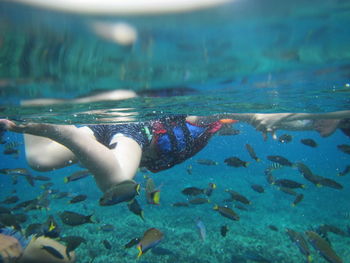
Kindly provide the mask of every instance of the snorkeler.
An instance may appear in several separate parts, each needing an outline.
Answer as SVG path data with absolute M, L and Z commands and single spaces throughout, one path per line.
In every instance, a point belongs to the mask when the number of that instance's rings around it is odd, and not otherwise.
M 203 117 L 196 116 L 172 115 L 145 122 L 103 125 L 91 125 L 80 127 L 69 125 L 59 125 L 40 123 L 18 123 L 5 119 L 0 120 L 0 125 L 7 130 L 25 134 L 26 157 L 29 164 L 33 169 L 41 171 L 48 171 L 64 167 L 79 162 L 87 168 L 93 174 L 97 184 L 103 192 L 124 181 L 133 179 L 139 167 L 144 167 L 151 171 L 156 172 L 167 169 L 186 160 L 196 154 L 206 146 L 212 136 L 226 125 L 234 124 L 237 120 L 247 122 L 266 135 L 270 133 L 274 134 L 277 129 L 296 130 L 314 130 L 323 131 L 322 125 L 318 125 L 321 120 L 345 120 L 350 117 L 350 111 L 340 111 L 323 114 L 293 113 L 259 114 L 236 114 L 226 113 Z M 337 121 L 337 127 L 347 129 L 348 121 Z M 343 122 L 345 127 L 338 127 Z
M 69 259 L 66 253 L 66 247 L 54 240 L 43 236 L 39 237 L 26 238 L 19 232 L 11 228 L 2 228 L 0 231 L 0 263 L 14 263 L 12 262 L 20 263 L 57 263 L 59 262 L 64 263 L 75 262 L 75 253 L 70 251 L 69 255 Z

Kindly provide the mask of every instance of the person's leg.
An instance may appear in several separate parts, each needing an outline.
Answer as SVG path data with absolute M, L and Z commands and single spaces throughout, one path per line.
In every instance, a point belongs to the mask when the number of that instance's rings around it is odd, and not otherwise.
M 77 159 L 73 153 L 66 147 L 48 138 L 28 134 L 24 134 L 25 150 L 26 158 L 29 165 L 32 169 L 39 171 L 49 171 L 57 169 L 68 166 L 77 162 Z
M 142 153 L 141 146 L 131 138 L 120 136 L 113 141 L 117 143 L 116 149 L 111 150 L 96 140 L 92 132 L 88 127 L 84 131 L 74 126 L 68 125 L 58 125 L 31 123 L 18 125 L 8 120 L 0 120 L 0 125 L 11 131 L 46 137 L 55 141 L 63 145 L 73 152 L 77 159 L 93 174 L 98 185 L 102 191 L 106 191 L 112 185 L 134 177 L 140 162 Z

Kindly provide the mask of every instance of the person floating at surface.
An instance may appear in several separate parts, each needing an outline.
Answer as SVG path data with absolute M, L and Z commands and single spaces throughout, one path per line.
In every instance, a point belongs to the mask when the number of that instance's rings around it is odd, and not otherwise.
M 323 130 L 319 122 L 325 119 L 330 120 L 337 120 L 337 128 L 343 121 L 338 121 L 343 118 L 345 124 L 349 125 L 350 111 L 341 111 L 326 114 L 288 113 L 266 114 L 235 114 L 227 113 L 201 117 L 197 116 L 173 115 L 162 117 L 158 119 L 144 122 L 102 125 L 91 125 L 80 127 L 69 125 L 59 125 L 40 123 L 18 123 L 5 119 L 0 119 L 0 125 L 7 130 L 25 134 L 26 157 L 30 166 L 35 170 L 48 171 L 64 167 L 79 162 L 87 168 L 93 174 L 97 184 L 104 193 L 114 185 L 133 179 L 139 167 L 144 167 L 151 171 L 155 172 L 167 169 L 190 158 L 205 147 L 212 136 L 223 127 L 238 120 L 250 123 L 265 134 L 269 132 L 274 133 L 276 129 L 299 130 L 311 130 L 318 129 L 319 133 Z M 324 136 L 330 135 L 333 129 L 324 134 Z
M 66 247 L 54 240 L 43 236 L 39 237 L 34 237 L 26 239 L 18 232 L 10 228 L 0 228 L 0 263 L 70 263 L 75 262 L 75 253 L 70 251 L 70 258 L 67 257 L 66 252 Z

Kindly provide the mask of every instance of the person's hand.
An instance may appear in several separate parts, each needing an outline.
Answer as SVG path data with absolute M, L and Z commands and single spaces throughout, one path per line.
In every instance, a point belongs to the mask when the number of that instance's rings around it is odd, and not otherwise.
M 340 119 L 321 119 L 319 120 L 315 120 L 313 125 L 315 130 L 320 133 L 321 136 L 323 137 L 327 137 L 334 133 L 334 132 L 338 127 L 341 121 Z
M 277 113 L 273 114 L 254 114 L 250 122 L 256 129 L 257 130 L 262 132 L 263 134 L 264 140 L 266 140 L 269 132 L 272 135 L 273 139 L 277 139 L 277 137 L 275 133 L 277 129 L 281 128 L 284 126 L 282 124 L 290 114 L 291 113 Z
M 15 238 L 11 236 L 0 234 L 0 252 L 1 258 L 4 263 L 9 263 L 16 262 L 18 258 L 22 255 L 23 250 L 18 240 Z

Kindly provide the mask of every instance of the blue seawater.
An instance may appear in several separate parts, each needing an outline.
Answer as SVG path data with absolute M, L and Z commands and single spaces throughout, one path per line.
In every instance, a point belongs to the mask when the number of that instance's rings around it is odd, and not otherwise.
M 350 109 L 350 60 L 349 43 L 350 5 L 348 1 L 324 0 L 316 1 L 239 0 L 208 9 L 167 14 L 129 15 L 95 15 L 67 13 L 5 1 L 0 3 L 0 117 L 19 121 L 82 125 L 114 122 L 114 116 L 126 115 L 134 121 L 147 120 L 169 114 L 205 115 L 225 112 L 248 113 L 300 112 L 323 113 Z M 97 203 L 102 194 L 91 177 L 64 184 L 64 177 L 85 168 L 78 164 L 48 172 L 38 172 L 29 167 L 25 158 L 23 135 L 7 132 L 3 136 L 4 141 L 18 144 L 19 154 L 7 155 L 2 153 L 7 144 L 0 145 L 0 168 L 26 168 L 32 176 L 43 175 L 50 177 L 53 184 L 49 189 L 70 193 L 68 197 L 56 199 L 54 194 L 49 194 L 46 209 L 14 210 L 15 204 L 36 198 L 45 192 L 41 186 L 47 182 L 36 181 L 33 187 L 20 175 L 15 185 L 12 176 L 0 173 L 0 202 L 15 194 L 20 199 L 17 203 L 0 205 L 12 209 L 13 214 L 23 213 L 29 218 L 19 225 L 24 229 L 32 223 L 44 223 L 52 214 L 61 228 L 61 236 L 80 235 L 88 241 L 76 249 L 77 263 L 95 262 L 122 263 L 136 262 L 137 248 L 124 249 L 124 245 L 150 228 L 159 228 L 165 236 L 158 246 L 163 253 L 146 252 L 138 262 L 197 263 L 215 263 L 260 262 L 295 263 L 306 262 L 305 257 L 287 235 L 284 229 L 289 228 L 302 233 L 325 224 L 334 226 L 346 232 L 350 225 L 350 175 L 337 176 L 350 162 L 349 155 L 339 150 L 336 145 L 350 144 L 349 138 L 339 130 L 324 139 L 315 131 L 277 131 L 277 137 L 287 133 L 293 137 L 290 143 L 282 143 L 269 137 L 265 142 L 261 133 L 249 124 L 240 122 L 233 125 L 241 133 L 233 136 L 214 136 L 206 148 L 193 157 L 170 169 L 155 174 L 145 171 L 138 171 L 134 179 L 142 185 L 138 200 L 144 211 L 145 221 L 129 211 L 126 204 L 102 207 Z M 303 162 L 316 174 L 334 180 L 343 186 L 342 190 L 326 187 L 317 187 L 302 177 L 295 167 L 282 167 L 271 172 L 276 179 L 290 179 L 305 184 L 305 188 L 295 190 L 305 198 L 293 208 L 291 204 L 295 197 L 282 192 L 266 181 L 265 170 L 273 164 L 266 157 L 270 155 L 281 155 L 293 162 Z M 137 30 L 137 39 L 132 45 L 122 46 L 95 34 L 89 26 L 95 22 L 127 23 Z M 210 182 L 217 186 L 206 204 L 183 207 L 171 206 L 176 202 L 188 202 L 187 197 L 180 192 L 190 186 L 206 188 Z M 136 98 L 118 101 L 101 101 L 72 103 L 74 99 L 100 92 L 124 89 L 141 94 Z M 346 262 L 350 262 L 350 237 L 329 232 L 327 237 L 336 253 Z M 94 223 L 72 227 L 63 224 L 57 213 L 65 210 L 73 211 L 86 215 L 93 214 Z M 148 205 L 145 198 L 145 176 L 151 176 L 161 191 L 160 205 Z M 237 208 L 238 202 L 226 202 L 229 196 L 225 189 L 235 190 L 252 201 L 244 210 Z M 212 208 L 216 205 L 227 205 L 240 215 L 240 221 L 233 221 L 224 217 Z M 235 168 L 225 165 L 224 160 L 232 155 L 250 163 L 248 167 Z M 23 104 L 23 101 L 48 98 L 63 99 L 62 103 Z M 195 224 L 195 218 L 200 218 L 206 228 L 206 240 L 202 242 Z M 79 194 L 87 194 L 86 201 L 68 205 L 70 198 Z M 245 147 L 248 142 L 262 161 L 257 162 L 250 157 Z M 314 249 L 309 245 L 314 262 L 328 262 Z M 314 148 L 301 144 L 300 139 L 311 138 L 319 145 Z M 198 158 L 217 161 L 219 165 L 205 166 L 197 163 Z M 251 188 L 251 184 L 259 184 L 265 189 L 265 193 L 257 193 Z M 106 232 L 99 228 L 105 224 L 112 224 L 115 230 Z M 224 238 L 220 233 L 220 228 L 225 225 L 230 229 Z M 108 240 L 113 247 L 109 250 L 104 247 L 103 240 Z M 271 230 L 271 224 L 279 230 Z

